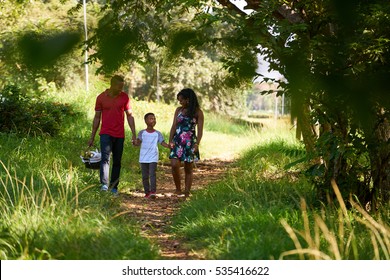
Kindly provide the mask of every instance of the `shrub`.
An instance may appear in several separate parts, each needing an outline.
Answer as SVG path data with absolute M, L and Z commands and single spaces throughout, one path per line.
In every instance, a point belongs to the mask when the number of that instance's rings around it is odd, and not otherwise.
M 71 105 L 31 98 L 17 87 L 13 85 L 7 85 L 0 93 L 0 114 L 2 117 L 0 120 L 0 130 L 6 133 L 35 134 L 46 134 L 51 136 L 55 136 L 59 133 L 64 120 L 68 116 L 76 114 Z

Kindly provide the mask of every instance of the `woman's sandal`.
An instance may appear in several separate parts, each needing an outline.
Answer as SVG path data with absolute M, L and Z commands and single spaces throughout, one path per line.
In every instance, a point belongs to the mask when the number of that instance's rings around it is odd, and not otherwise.
M 183 195 L 182 191 L 180 190 L 176 190 L 173 194 L 173 196 L 179 196 Z

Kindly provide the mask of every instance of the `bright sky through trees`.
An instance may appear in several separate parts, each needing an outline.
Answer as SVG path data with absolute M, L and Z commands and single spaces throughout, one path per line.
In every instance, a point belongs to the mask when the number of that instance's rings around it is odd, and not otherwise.
M 258 62 L 258 67 L 257 71 L 258 73 L 263 75 L 267 78 L 282 78 L 282 76 L 279 72 L 275 71 L 269 71 L 269 63 L 267 62 L 259 55 L 258 58 L 259 64 Z M 247 4 L 246 1 L 242 0 L 231 0 L 230 2 L 237 6 L 239 8 L 243 11 L 248 14 L 249 14 L 254 10 L 248 9 L 249 10 L 244 10 L 244 8 L 246 5 Z M 261 81 L 261 79 L 257 79 L 256 81 Z

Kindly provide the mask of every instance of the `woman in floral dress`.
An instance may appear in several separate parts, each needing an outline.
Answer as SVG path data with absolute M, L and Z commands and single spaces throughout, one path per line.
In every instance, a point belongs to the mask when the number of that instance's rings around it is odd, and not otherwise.
M 176 189 L 175 193 L 179 195 L 182 194 L 181 185 L 181 177 L 180 170 L 181 162 L 184 162 L 185 186 L 184 196 L 188 197 L 191 189 L 193 178 L 193 163 L 199 159 L 199 146 L 202 138 L 203 132 L 204 115 L 199 105 L 196 94 L 192 89 L 187 88 L 182 90 L 177 94 L 177 98 L 181 106 L 176 109 L 172 126 L 170 132 L 169 142 L 171 147 L 171 151 L 169 157 L 171 160 L 172 173 Z

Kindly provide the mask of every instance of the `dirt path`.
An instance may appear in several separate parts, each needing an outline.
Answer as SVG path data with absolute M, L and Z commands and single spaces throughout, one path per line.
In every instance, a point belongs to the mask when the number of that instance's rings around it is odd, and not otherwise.
M 140 225 L 143 235 L 159 247 L 161 257 L 164 259 L 186 260 L 191 259 L 202 259 L 202 256 L 190 251 L 183 246 L 183 242 L 177 239 L 168 232 L 171 223 L 171 219 L 180 206 L 180 204 L 184 202 L 184 198 L 176 197 L 173 193 L 175 189 L 171 173 L 171 169 L 169 164 L 159 164 L 157 174 L 157 195 L 156 199 L 145 199 L 143 190 L 138 190 L 129 194 L 121 194 L 123 210 L 136 219 Z M 194 176 L 192 192 L 203 188 L 212 182 L 220 180 L 231 163 L 230 161 L 212 160 L 204 160 L 194 168 Z

